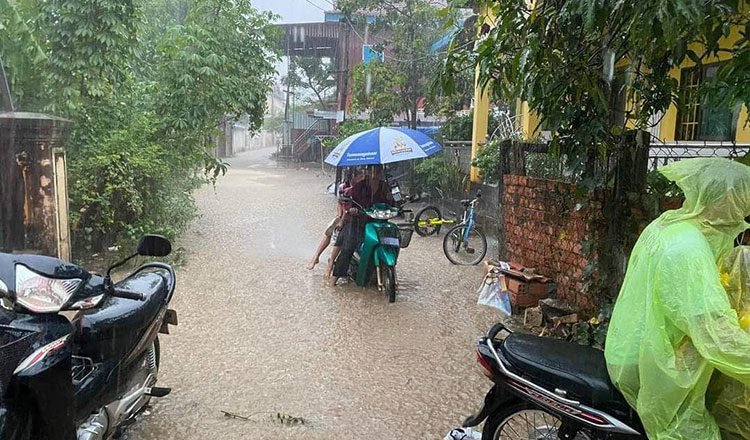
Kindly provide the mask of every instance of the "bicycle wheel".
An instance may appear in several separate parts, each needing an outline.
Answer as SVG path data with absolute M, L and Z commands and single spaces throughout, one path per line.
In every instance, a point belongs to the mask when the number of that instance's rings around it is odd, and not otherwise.
M 430 223 L 431 220 L 438 220 L 442 219 L 440 210 L 434 206 L 428 206 L 421 209 L 417 214 L 414 221 L 415 231 L 419 235 L 424 237 L 439 233 L 441 226 L 440 224 L 436 225 Z
M 444 239 L 443 247 L 445 255 L 453 264 L 462 265 L 475 265 L 481 262 L 486 254 L 487 250 L 487 240 L 485 235 L 477 226 L 473 226 L 468 232 L 468 236 L 464 241 L 467 225 L 463 224 L 458 224 L 449 230 Z

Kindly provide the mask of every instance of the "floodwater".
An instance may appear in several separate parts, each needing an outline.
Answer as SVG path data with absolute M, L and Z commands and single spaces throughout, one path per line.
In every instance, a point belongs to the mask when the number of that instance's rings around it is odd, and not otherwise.
M 475 341 L 491 324 L 502 318 L 496 310 L 476 305 L 480 268 L 452 266 L 442 253 L 442 237 L 415 237 L 398 259 L 399 290 L 396 303 L 389 304 L 385 295 L 374 288 L 361 288 L 351 285 L 329 288 L 323 280 L 324 264 L 309 272 L 304 268 L 335 211 L 335 199 L 323 190 L 334 179 L 319 169 L 280 169 L 269 159 L 270 149 L 246 153 L 230 161 L 232 168 L 214 187 L 206 187 L 196 194 L 201 215 L 179 244 L 187 250 L 187 264 L 178 270 L 178 285 L 172 306 L 178 313 L 179 325 L 160 337 L 162 353 L 159 385 L 173 388 L 171 395 L 158 400 L 124 435 L 129 440 L 208 439 L 441 439 L 480 404 L 491 383 L 475 370 Z M 250 419 L 228 418 L 223 411 Z

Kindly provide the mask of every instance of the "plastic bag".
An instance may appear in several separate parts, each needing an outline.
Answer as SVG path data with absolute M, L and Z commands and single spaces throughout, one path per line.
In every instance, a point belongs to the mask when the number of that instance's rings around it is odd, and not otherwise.
M 476 431 L 471 428 L 457 428 L 452 430 L 445 436 L 443 440 L 482 440 L 481 432 Z
M 509 316 L 512 314 L 512 311 L 509 294 L 504 276 L 500 272 L 498 267 L 491 266 L 480 287 L 479 292 L 478 304 L 496 308 Z
M 750 440 L 750 386 L 745 386 L 740 382 L 717 371 L 714 375 L 710 384 L 707 400 L 710 412 L 719 426 L 723 440 Z M 729 297 L 730 305 L 734 308 L 741 320 L 750 314 L 750 246 L 741 246 L 736 248 L 724 259 L 720 267 L 720 279 Z M 750 332 L 748 327 L 746 331 Z
M 750 385 L 750 335 L 739 327 L 739 318 L 722 284 L 718 266 L 722 257 L 732 250 L 735 237 L 748 227 L 743 219 L 750 214 L 750 167 L 727 159 L 682 159 L 659 170 L 684 191 L 686 199 L 680 209 L 665 212 L 645 229 L 632 251 L 623 285 L 615 305 L 606 340 L 605 356 L 612 381 L 638 413 L 650 440 L 721 440 L 719 427 L 706 406 L 706 393 L 715 370 L 746 386 Z

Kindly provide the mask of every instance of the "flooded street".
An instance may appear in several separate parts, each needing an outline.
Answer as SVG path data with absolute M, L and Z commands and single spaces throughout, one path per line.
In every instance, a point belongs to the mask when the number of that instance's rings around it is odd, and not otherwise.
M 179 315 L 179 324 L 170 335 L 161 335 L 160 385 L 173 388 L 171 395 L 160 400 L 126 432 L 128 440 L 207 439 L 441 439 L 480 403 L 491 383 L 475 370 L 474 342 L 500 316 L 498 312 L 476 305 L 480 268 L 452 266 L 442 253 L 442 237 L 423 238 L 415 235 L 409 248 L 403 250 L 398 263 L 399 291 L 394 305 L 374 287 L 362 289 L 351 284 L 331 289 L 324 282 L 324 263 L 310 272 L 304 268 L 335 211 L 335 198 L 323 192 L 333 178 L 318 169 L 280 169 L 269 159 L 270 149 L 243 154 L 231 160 L 230 172 L 213 187 L 205 187 L 196 194 L 201 216 L 179 243 L 187 252 L 187 264 L 178 269 L 178 285 L 172 305 Z M 277 416 L 301 418 L 304 423 L 280 424 Z M 222 410 L 250 419 L 226 418 Z

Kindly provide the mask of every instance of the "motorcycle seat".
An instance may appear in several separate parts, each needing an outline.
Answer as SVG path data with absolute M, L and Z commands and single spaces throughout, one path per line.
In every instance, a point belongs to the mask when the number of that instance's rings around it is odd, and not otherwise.
M 630 407 L 621 394 L 610 381 L 603 352 L 594 348 L 564 341 L 524 334 L 515 333 L 508 336 L 501 346 L 501 352 L 510 363 L 517 374 L 551 391 L 564 390 L 567 398 L 577 400 L 586 405 L 596 408 L 622 414 L 631 412 Z

